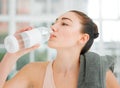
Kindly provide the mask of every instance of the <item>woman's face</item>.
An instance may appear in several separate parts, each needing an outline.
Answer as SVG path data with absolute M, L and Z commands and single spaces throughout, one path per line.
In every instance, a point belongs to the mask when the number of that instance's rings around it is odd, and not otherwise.
M 80 25 L 80 20 L 74 12 L 68 12 L 64 14 L 58 18 L 56 20 L 52 26 L 51 25 L 51 29 L 53 32 L 51 34 L 50 38 L 48 42 L 48 46 L 52 48 L 68 48 L 73 47 L 77 45 L 81 35 L 80 32 L 80 31 L 82 27 L 81 23 Z

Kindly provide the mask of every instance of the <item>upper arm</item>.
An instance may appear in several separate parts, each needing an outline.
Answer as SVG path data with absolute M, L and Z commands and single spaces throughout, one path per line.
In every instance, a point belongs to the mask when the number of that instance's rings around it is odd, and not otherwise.
M 120 85 L 117 80 L 113 73 L 109 70 L 108 72 L 107 70 L 106 76 L 106 80 L 107 88 L 120 88 Z
M 28 87 L 30 83 L 30 78 L 28 77 L 29 73 L 28 75 L 29 69 L 29 68 L 31 64 L 27 64 L 29 65 L 24 66 L 13 78 L 9 80 L 5 83 L 3 88 L 28 88 Z

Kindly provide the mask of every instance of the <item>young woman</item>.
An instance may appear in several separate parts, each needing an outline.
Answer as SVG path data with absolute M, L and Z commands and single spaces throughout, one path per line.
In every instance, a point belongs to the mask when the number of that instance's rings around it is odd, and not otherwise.
M 55 61 L 47 62 L 35 62 L 28 64 L 21 69 L 14 77 L 6 82 L 6 79 L 13 66 L 19 58 L 20 57 L 25 54 L 29 52 L 38 48 L 39 46 L 40 45 L 36 45 L 30 48 L 22 50 L 12 54 L 10 53 L 6 53 L 3 59 L 0 64 L 0 88 L 77 88 L 78 84 L 79 72 L 81 72 L 80 66 L 81 62 L 82 64 L 80 55 L 83 54 L 85 54 L 90 48 L 93 43 L 94 39 L 98 37 L 98 30 L 96 25 L 88 16 L 81 12 L 72 10 L 72 11 L 67 12 L 57 18 L 53 25 L 51 26 L 51 30 L 53 31 L 48 42 L 48 46 L 57 50 L 57 55 L 54 60 Z M 105 84 L 107 85 L 106 88 L 120 88 L 120 87 L 115 77 L 111 71 L 109 70 L 108 69 L 106 73 L 106 77 Z M 16 33 L 33 29 L 31 28 L 26 28 L 24 29 L 20 30 Z M 94 87 L 89 87 L 92 88 Z M 95 87 L 98 88 L 100 87 Z

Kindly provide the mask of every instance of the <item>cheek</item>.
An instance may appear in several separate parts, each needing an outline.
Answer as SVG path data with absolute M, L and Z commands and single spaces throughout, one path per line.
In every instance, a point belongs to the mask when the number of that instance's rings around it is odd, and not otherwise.
M 67 31 L 66 31 L 59 33 L 60 36 L 59 37 L 60 41 L 65 41 L 63 42 L 71 40 L 71 34 Z
M 71 47 L 76 45 L 78 40 L 78 32 L 74 31 L 70 31 L 66 30 L 67 31 L 63 30 L 65 31 L 60 31 L 58 34 L 57 38 L 55 40 L 51 41 L 48 42 L 48 46 L 52 48 L 60 48 L 60 47 L 62 48 L 65 47 L 63 48 L 67 47 Z
M 75 32 L 70 32 L 72 31 L 68 32 L 69 31 L 65 32 L 63 34 L 63 32 L 59 35 L 61 36 L 60 39 L 60 43 L 63 45 L 75 45 L 77 41 L 77 36 Z

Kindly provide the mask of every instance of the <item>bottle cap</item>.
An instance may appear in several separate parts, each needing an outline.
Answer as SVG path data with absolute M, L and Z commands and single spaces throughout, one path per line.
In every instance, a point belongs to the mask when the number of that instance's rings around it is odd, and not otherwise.
M 19 45 L 17 40 L 14 35 L 10 35 L 6 37 L 4 41 L 4 43 L 5 47 L 8 52 L 13 53 L 17 52 L 19 49 Z

